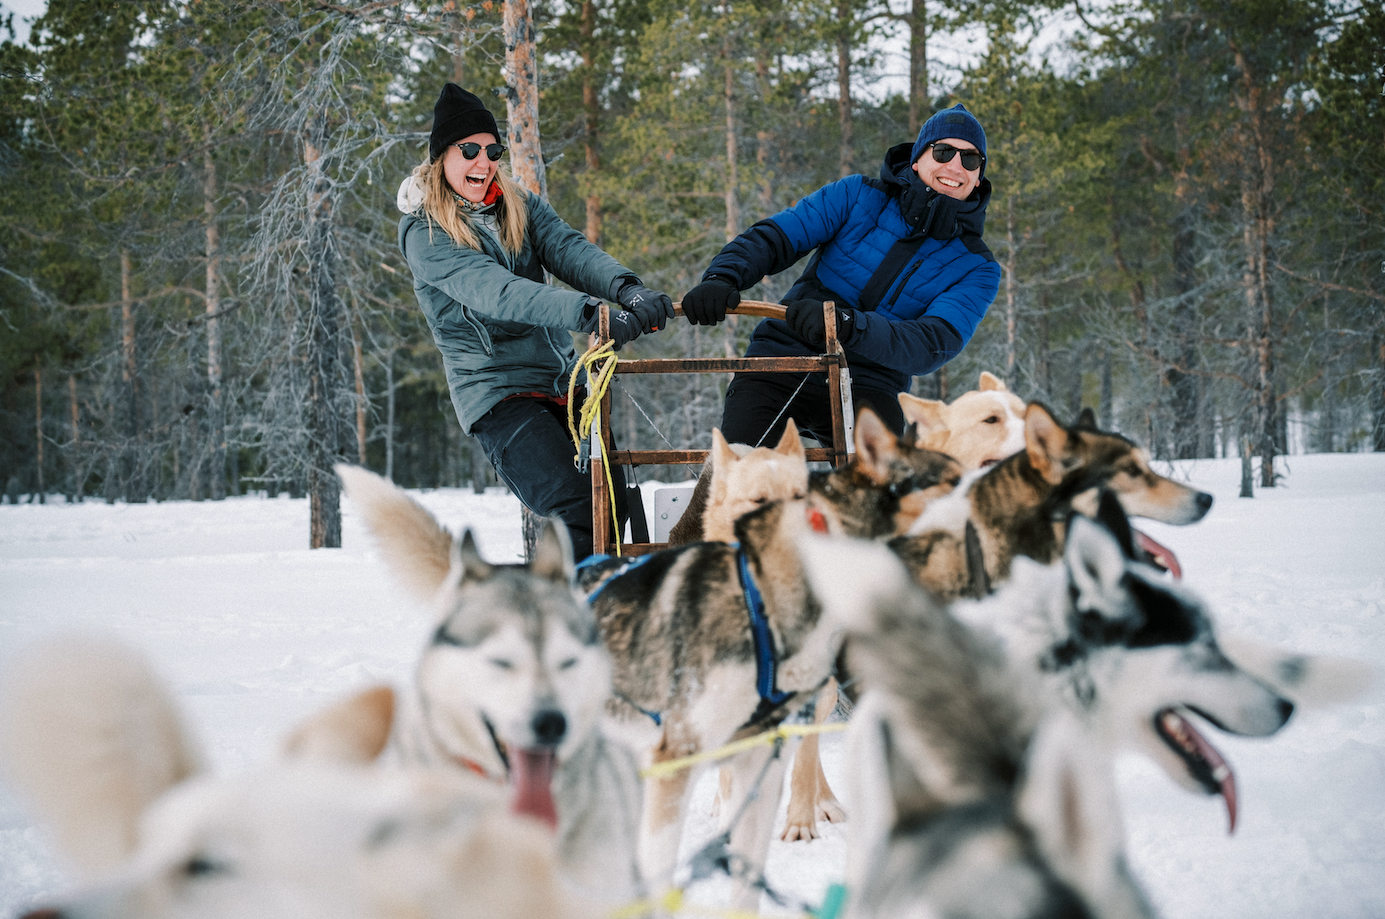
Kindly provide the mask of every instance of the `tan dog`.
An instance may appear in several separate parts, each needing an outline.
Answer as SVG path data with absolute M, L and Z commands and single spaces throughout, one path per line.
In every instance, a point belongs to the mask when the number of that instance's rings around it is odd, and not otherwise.
M 907 421 L 917 426 L 919 446 L 954 456 L 967 471 L 992 465 L 1025 448 L 1024 429 L 1025 402 L 1007 388 L 1005 382 L 984 370 L 980 375 L 978 389 L 965 393 L 949 403 L 919 398 L 906 393 L 900 393 L 898 399 Z
M 710 460 L 717 472 L 711 483 L 710 492 L 702 518 L 702 539 L 730 542 L 735 540 L 734 524 L 739 517 L 771 501 L 783 499 L 800 499 L 806 497 L 808 486 L 808 471 L 805 451 L 794 420 L 790 419 L 778 445 L 773 448 L 728 444 L 718 427 L 713 429 L 713 445 Z

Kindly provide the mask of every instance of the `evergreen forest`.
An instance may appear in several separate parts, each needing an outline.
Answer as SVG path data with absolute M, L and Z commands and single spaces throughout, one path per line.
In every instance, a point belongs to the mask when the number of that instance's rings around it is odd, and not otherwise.
M 1161 459 L 1254 455 L 1258 487 L 1273 487 L 1277 459 L 1294 452 L 1385 450 L 1385 5 L 1375 0 L 484 0 L 52 0 L 21 42 L 13 18 L 0 23 L 0 482 L 7 500 L 214 500 L 246 493 L 316 495 L 332 461 L 359 462 L 409 488 L 495 484 L 487 458 L 458 428 L 435 347 L 397 245 L 396 188 L 426 154 L 434 100 L 448 80 L 483 96 L 504 129 L 529 89 L 537 112 L 538 178 L 559 215 L 655 287 L 681 298 L 728 239 L 827 183 L 854 173 L 877 175 L 886 149 L 912 139 L 928 115 L 961 101 L 986 127 L 992 187 L 985 239 L 1004 273 L 998 296 L 967 350 L 943 369 L 914 383 L 916 394 L 947 399 L 974 387 L 983 369 L 1071 420 L 1083 406 Z M 613 418 L 621 448 L 707 448 L 720 415 L 724 375 L 626 376 L 615 384 Z M 756 321 L 740 316 L 711 329 L 683 323 L 628 344 L 621 357 L 739 356 Z M 777 302 L 807 262 L 742 295 Z M 641 478 L 686 479 L 691 469 L 641 467 Z

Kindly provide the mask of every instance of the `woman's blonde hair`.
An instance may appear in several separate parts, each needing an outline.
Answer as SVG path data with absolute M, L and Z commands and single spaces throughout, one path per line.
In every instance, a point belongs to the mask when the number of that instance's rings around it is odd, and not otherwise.
M 433 225 L 441 227 L 458 245 L 481 250 L 480 242 L 462 205 L 446 180 L 441 158 L 434 162 L 423 162 L 412 171 L 415 181 L 424 193 L 423 206 L 431 233 Z M 501 244 L 512 255 L 518 255 L 523 247 L 527 225 L 526 191 L 503 169 L 496 171 L 494 179 L 503 194 L 497 214 Z

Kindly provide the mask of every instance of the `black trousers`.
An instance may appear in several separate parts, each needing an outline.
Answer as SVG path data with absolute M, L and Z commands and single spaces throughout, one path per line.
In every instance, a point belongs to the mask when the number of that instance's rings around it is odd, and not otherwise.
M 566 526 L 572 542 L 575 562 L 592 554 L 593 545 L 591 480 L 590 473 L 579 472 L 573 462 L 574 447 L 568 427 L 566 406 L 548 398 L 521 396 L 503 400 L 473 425 L 471 433 L 482 446 L 499 476 L 529 510 L 538 515 L 560 518 Z M 621 466 L 613 466 L 611 472 L 615 493 L 617 514 L 622 521 L 627 520 L 625 476 Z M 580 414 L 580 404 L 574 407 L 574 418 Z
M 821 444 L 830 445 L 832 441 L 831 411 L 826 374 L 808 374 L 806 381 L 803 374 L 777 373 L 737 373 L 728 388 L 724 403 L 721 429 L 728 442 L 772 447 L 777 445 L 786 427 L 788 418 L 793 418 L 800 432 L 813 437 Z M 855 412 L 868 405 L 892 431 L 899 435 L 904 430 L 904 417 L 895 392 L 852 386 L 852 396 Z

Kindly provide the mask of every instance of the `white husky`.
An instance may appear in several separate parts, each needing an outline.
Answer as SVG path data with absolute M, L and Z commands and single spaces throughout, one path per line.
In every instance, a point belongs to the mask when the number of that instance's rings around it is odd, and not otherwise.
M 78 890 L 32 915 L 84 919 L 465 919 L 497 916 L 596 915 L 569 896 L 558 879 L 551 835 L 536 821 L 508 813 L 502 792 L 482 780 L 454 771 L 403 770 L 334 763 L 327 757 L 275 762 L 236 777 L 207 776 L 172 698 L 141 655 L 110 639 L 74 638 L 53 642 L 28 656 L 10 673 L 0 694 L 0 766 L 84 877 Z M 313 749 L 353 748 L 376 743 L 368 737 L 314 740 Z M 364 725 L 366 735 L 382 736 L 388 727 Z
M 432 614 L 433 630 L 417 664 L 414 684 L 401 701 L 390 752 L 406 763 L 455 766 L 511 786 L 514 809 L 556 825 L 563 872 L 582 889 L 622 902 L 642 892 L 635 858 L 642 796 L 637 762 L 630 749 L 607 738 L 601 723 L 611 691 L 611 664 L 589 607 L 573 592 L 571 551 L 561 524 L 549 524 L 541 535 L 532 564 L 489 564 L 480 557 L 469 531 L 456 540 L 411 496 L 382 478 L 357 467 L 337 467 L 352 507 L 362 514 L 389 569 Z

